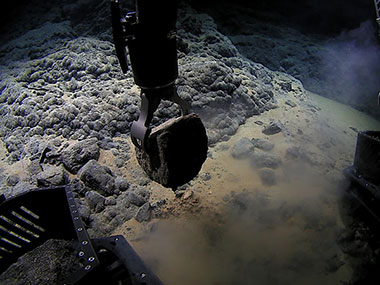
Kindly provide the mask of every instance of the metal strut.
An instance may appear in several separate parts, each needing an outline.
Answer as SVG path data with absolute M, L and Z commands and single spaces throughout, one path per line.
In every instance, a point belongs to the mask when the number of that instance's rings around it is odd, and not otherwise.
M 190 105 L 178 96 L 175 81 L 178 76 L 178 68 L 176 44 L 176 29 L 177 7 L 176 0 L 157 1 L 143 0 L 136 0 L 136 12 L 130 12 L 126 16 L 122 16 L 119 4 L 119 0 L 111 0 L 111 8 L 113 32 L 116 53 L 122 69 L 125 74 L 128 70 L 128 65 L 126 47 L 128 47 L 129 57 L 135 83 L 141 88 L 141 112 L 137 121 L 133 122 L 131 128 L 131 132 L 132 142 L 138 147 L 147 152 L 147 139 L 151 132 L 150 124 L 154 113 L 162 100 L 169 100 L 179 105 L 184 116 L 190 112 Z
M 376 11 L 377 16 L 377 20 L 379 20 L 380 16 L 380 0 L 374 0 L 374 3 Z
M 375 9 L 376 15 L 376 22 L 378 23 L 379 27 L 379 37 L 380 35 L 380 0 L 374 0 Z
M 177 89 L 174 85 L 158 90 L 141 89 L 141 109 L 140 114 L 138 120 L 133 122 L 131 128 L 131 138 L 133 143 L 138 147 L 146 151 L 147 149 L 147 139 L 151 133 L 151 129 L 149 126 L 153 118 L 153 114 L 157 109 L 162 99 L 163 100 L 167 100 L 175 103 L 179 105 L 181 110 L 181 116 L 186 115 L 190 113 L 190 104 L 178 96 Z

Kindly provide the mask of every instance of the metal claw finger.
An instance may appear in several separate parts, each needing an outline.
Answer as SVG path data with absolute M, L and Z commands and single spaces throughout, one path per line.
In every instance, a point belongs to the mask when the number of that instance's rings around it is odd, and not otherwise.
M 141 93 L 141 111 L 138 120 L 133 122 L 131 128 L 131 138 L 136 147 L 146 150 L 146 145 L 147 139 L 151 131 L 149 126 L 153 118 L 153 114 L 157 109 L 160 103 L 161 98 L 157 96 L 151 96 L 147 95 L 143 90 Z

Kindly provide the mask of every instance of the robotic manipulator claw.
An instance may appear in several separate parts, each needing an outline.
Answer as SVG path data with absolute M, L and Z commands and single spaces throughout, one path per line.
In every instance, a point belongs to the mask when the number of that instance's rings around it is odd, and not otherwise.
M 128 47 L 129 57 L 135 83 L 141 88 L 141 107 L 139 119 L 133 122 L 131 129 L 131 138 L 136 147 L 146 150 L 147 144 L 147 140 L 151 131 L 150 124 L 153 118 L 153 114 L 157 109 L 162 100 L 168 100 L 178 104 L 180 107 L 183 115 L 187 115 L 190 110 L 190 105 L 178 96 L 175 81 L 178 76 L 178 69 L 176 45 L 176 33 L 177 5 L 176 0 L 155 1 L 143 0 L 136 0 L 136 12 L 130 12 L 126 16 L 122 16 L 119 4 L 119 0 L 111 0 L 111 9 L 113 36 L 116 52 L 123 73 L 128 72 L 128 65 L 126 47 Z

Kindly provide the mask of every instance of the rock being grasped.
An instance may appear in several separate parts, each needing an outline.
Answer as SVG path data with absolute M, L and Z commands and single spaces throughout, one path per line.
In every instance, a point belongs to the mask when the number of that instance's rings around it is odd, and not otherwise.
M 199 117 L 195 113 L 178 118 L 169 120 L 169 121 L 153 130 L 148 139 L 148 148 L 146 152 L 136 147 L 136 152 L 139 163 L 151 179 L 166 187 L 175 188 L 188 182 L 197 175 L 207 157 L 208 143 L 205 129 Z

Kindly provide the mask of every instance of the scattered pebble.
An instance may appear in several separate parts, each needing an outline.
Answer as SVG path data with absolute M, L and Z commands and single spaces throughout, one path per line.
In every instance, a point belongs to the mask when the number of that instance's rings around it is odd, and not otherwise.
M 285 104 L 293 108 L 294 107 L 298 106 L 297 105 L 296 103 L 289 99 L 285 101 Z
M 276 177 L 275 173 L 272 169 L 264 168 L 265 169 L 260 169 L 259 172 L 258 172 L 261 179 L 263 185 L 268 186 L 272 186 L 276 184 Z
M 277 122 L 272 122 L 268 124 L 268 125 L 263 128 L 262 133 L 266 134 L 267 135 L 273 135 L 282 131 L 283 127 L 283 126 L 280 122 L 276 121 Z
M 274 143 L 266 139 L 254 138 L 251 141 L 253 145 L 253 146 L 257 148 L 265 151 L 269 151 L 273 149 L 274 147 Z
M 254 151 L 254 147 L 252 141 L 246 137 L 243 137 L 234 145 L 232 149 L 231 154 L 235 159 L 243 159 L 248 158 L 250 154 Z
M 281 158 L 277 155 L 264 152 L 256 152 L 251 155 L 250 162 L 252 167 L 260 169 L 261 168 L 269 168 L 274 169 L 278 168 L 281 164 Z

